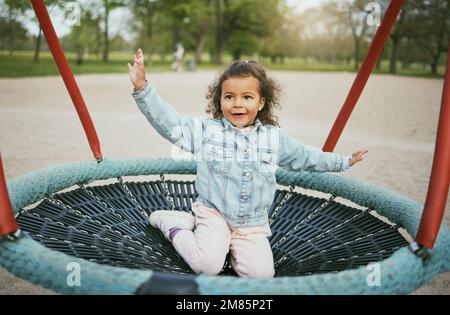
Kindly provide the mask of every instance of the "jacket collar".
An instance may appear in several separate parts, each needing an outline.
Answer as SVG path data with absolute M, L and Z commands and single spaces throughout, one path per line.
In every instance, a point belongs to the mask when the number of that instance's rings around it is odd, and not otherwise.
M 224 116 L 221 120 L 223 126 L 225 130 L 230 129 L 239 129 L 228 121 Z M 256 119 L 253 126 L 254 128 L 252 129 L 256 130 L 260 127 L 263 126 L 259 119 L 257 117 Z

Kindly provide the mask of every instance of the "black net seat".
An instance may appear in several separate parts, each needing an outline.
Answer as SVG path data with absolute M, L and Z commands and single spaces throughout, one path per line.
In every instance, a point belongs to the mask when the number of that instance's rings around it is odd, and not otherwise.
M 150 269 L 155 271 L 184 274 L 193 272 L 159 231 L 149 225 L 147 218 L 151 212 L 161 209 L 174 209 L 174 211 L 189 211 L 197 196 L 194 182 L 163 180 L 140 182 L 124 182 L 120 179 L 117 183 L 100 186 L 82 186 L 71 191 L 54 194 L 45 198 L 36 206 L 30 209 L 20 211 L 17 220 L 22 230 L 39 243 L 53 250 L 101 264 L 131 268 Z M 273 250 L 276 276 L 294 276 L 341 271 L 383 260 L 408 243 L 398 230 L 398 226 L 387 223 L 372 215 L 369 209 L 361 210 L 335 201 L 333 197 L 326 199 L 286 190 L 277 190 L 269 212 L 270 225 L 272 230 L 270 241 Z M 234 275 L 230 265 L 227 261 L 221 274 Z

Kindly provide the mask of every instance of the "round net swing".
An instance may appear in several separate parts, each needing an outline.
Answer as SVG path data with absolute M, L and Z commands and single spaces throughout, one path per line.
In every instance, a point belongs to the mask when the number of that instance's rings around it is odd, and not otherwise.
M 121 180 L 116 183 L 102 186 L 82 187 L 67 192 L 52 194 L 30 210 L 22 210 L 17 217 L 18 224 L 32 238 L 48 248 L 101 264 L 130 268 L 147 269 L 164 272 L 183 273 L 192 273 L 189 267 L 159 231 L 149 225 L 148 216 L 152 211 L 162 209 L 172 209 L 176 211 L 189 211 L 197 196 L 193 181 L 168 181 L 125 182 Z M 408 244 L 398 231 L 398 227 L 384 222 L 371 215 L 369 210 L 360 210 L 335 202 L 333 196 L 328 199 L 314 197 L 286 190 L 278 190 L 269 213 L 273 236 L 269 239 L 273 249 L 277 276 L 297 276 L 315 273 L 335 272 L 358 267 L 390 257 L 395 251 Z M 225 274 L 230 272 L 232 268 L 223 268 Z
M 10 200 L 0 199 L 0 222 L 13 222 L 8 225 L 0 225 L 0 235 L 7 235 L 7 239 L 0 241 L 0 265 L 19 277 L 62 293 L 100 294 L 161 293 L 241 294 L 368 294 L 407 293 L 413 291 L 439 273 L 450 270 L 450 233 L 443 224 L 435 243 L 428 241 L 431 232 L 425 232 L 426 238 L 410 245 L 398 231 L 401 226 L 412 235 L 421 235 L 420 223 L 423 205 L 385 189 L 368 183 L 324 173 L 290 172 L 279 169 L 276 174 L 277 183 L 285 187 L 299 187 L 328 194 L 327 198 L 312 196 L 285 188 L 277 190 L 269 212 L 272 234 L 270 241 L 274 255 L 276 275 L 274 279 L 252 279 L 235 277 L 227 262 L 219 276 L 195 275 L 160 233 L 148 224 L 148 215 L 155 210 L 189 211 L 197 196 L 193 181 L 167 180 L 164 175 L 196 174 L 196 162 L 164 159 L 117 160 L 102 158 L 97 142 L 87 133 L 97 161 L 61 165 L 41 170 L 10 180 L 2 195 L 9 194 Z M 33 5 L 53 53 L 73 99 L 82 100 L 78 90 L 63 57 L 43 1 L 33 0 Z M 392 1 L 363 66 L 355 82 L 367 80 L 371 63 L 376 57 L 404 1 Z M 84 274 L 82 286 L 67 286 L 68 267 L 76 262 Z M 368 266 L 372 261 L 377 263 L 383 275 L 383 280 L 378 287 L 367 284 Z M 161 175 L 160 180 L 126 181 L 125 176 Z M 350 206 L 336 201 L 337 196 L 351 201 L 360 207 Z M 373 215 L 373 210 L 397 224 L 387 223 Z M 114 183 L 96 186 L 95 181 L 117 179 Z M 5 208 L 11 208 L 17 215 L 11 221 Z M 444 95 L 442 104 L 448 107 L 448 95 Z M 24 237 L 16 237 L 19 226 Z M 422 244 L 430 250 L 425 251 Z

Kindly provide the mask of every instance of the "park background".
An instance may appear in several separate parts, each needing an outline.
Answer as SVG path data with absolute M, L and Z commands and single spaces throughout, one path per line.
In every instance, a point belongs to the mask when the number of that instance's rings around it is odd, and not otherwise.
M 336 71 L 356 71 L 376 30 L 376 17 L 384 13 L 389 1 L 342 0 L 338 1 L 286 0 L 82 0 L 75 1 L 58 0 L 47 0 L 47 4 L 61 42 L 75 73 L 123 72 L 123 63 L 129 60 L 129 54 L 137 48 L 142 48 L 153 70 L 169 70 L 172 61 L 176 43 L 181 42 L 186 52 L 185 61 L 186 68 L 216 68 L 234 59 L 250 58 L 259 60 L 273 70 Z M 380 73 L 438 77 L 443 76 L 450 25 L 448 0 L 407 0 L 374 71 Z M 0 0 L 0 77 L 55 75 L 58 71 L 54 65 L 29 0 Z
M 77 0 L 80 15 L 75 14 L 73 1 L 46 1 L 57 32 L 96 126 L 105 156 L 113 158 L 146 157 L 166 157 L 170 155 L 170 146 L 148 124 L 139 112 L 130 95 L 131 89 L 126 66 L 137 47 L 144 49 L 148 76 L 163 97 L 181 113 L 196 116 L 205 116 L 207 87 L 226 64 L 236 58 L 255 59 L 263 63 L 283 88 L 282 109 L 279 116 L 281 125 L 290 134 L 306 143 L 321 147 L 347 93 L 376 29 L 368 20 L 375 11 L 366 10 L 372 3 L 379 3 L 381 18 L 389 1 L 227 0 L 141 0 L 135 1 Z M 370 152 L 366 161 L 343 176 L 350 176 L 386 187 L 422 203 L 425 199 L 432 161 L 450 30 L 449 0 L 419 1 L 407 0 L 371 78 L 335 151 L 348 154 L 357 148 L 367 148 Z M 92 159 L 86 140 L 66 90 L 40 31 L 29 1 L 21 0 L 0 0 L 0 143 L 7 180 L 49 166 Z M 31 285 L 0 268 L 0 294 L 49 294 L 53 292 Z M 450 273 L 445 273 L 414 293 L 419 294 L 450 294 Z M 186 53 L 183 73 L 171 69 L 176 43 L 182 43 Z M 450 217 L 448 210 L 443 221 L 450 227 Z

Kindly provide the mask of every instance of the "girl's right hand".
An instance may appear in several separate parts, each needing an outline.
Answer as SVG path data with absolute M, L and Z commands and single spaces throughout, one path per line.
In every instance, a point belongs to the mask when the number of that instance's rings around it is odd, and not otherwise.
M 359 150 L 352 154 L 352 158 L 349 161 L 349 166 L 353 166 L 354 164 L 363 160 L 364 159 L 364 155 L 368 153 L 368 150 Z
M 146 82 L 144 66 L 144 57 L 143 53 L 141 49 L 138 49 L 136 53 L 133 58 L 134 63 L 132 67 L 130 63 L 128 63 L 129 75 L 132 83 L 133 83 L 135 91 L 139 91 L 140 90 L 144 87 Z

